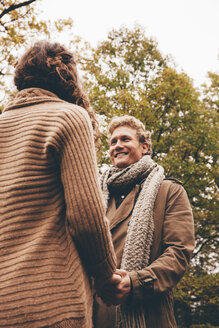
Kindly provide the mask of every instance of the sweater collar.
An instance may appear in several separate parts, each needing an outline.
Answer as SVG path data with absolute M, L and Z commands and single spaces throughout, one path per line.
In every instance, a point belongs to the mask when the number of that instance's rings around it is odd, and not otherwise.
M 13 100 L 9 102 L 5 109 L 4 108 L 4 112 L 12 109 L 19 108 L 31 105 L 38 104 L 44 102 L 64 102 L 53 93 L 47 90 L 39 88 L 27 88 L 29 89 L 24 89 L 20 91 L 18 91 Z

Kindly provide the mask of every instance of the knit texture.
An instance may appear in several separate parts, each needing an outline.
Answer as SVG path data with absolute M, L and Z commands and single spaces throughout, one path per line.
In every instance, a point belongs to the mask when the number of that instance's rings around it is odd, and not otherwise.
M 0 116 L 0 303 L 0 327 L 10 327 L 33 328 L 50 326 L 67 319 L 80 319 L 76 327 L 84 327 L 84 318 L 86 318 L 86 327 L 91 327 L 92 305 L 92 296 L 90 276 L 95 278 L 98 285 L 111 276 L 116 266 L 116 262 L 107 220 L 104 216 L 105 209 L 98 180 L 98 176 L 91 123 L 87 112 L 81 108 L 63 101 L 50 92 L 36 88 L 21 90 Z
M 51 326 L 42 327 L 45 328 L 75 328 L 88 327 L 89 325 L 89 324 L 84 317 L 83 319 L 66 320 L 64 320 Z M 91 323 L 90 324 L 91 326 Z
M 106 201 L 109 199 L 109 189 L 124 188 L 124 184 L 127 187 L 144 179 L 141 191 L 136 202 L 129 225 L 122 258 L 121 268 L 129 272 L 140 270 L 148 265 L 150 256 L 150 251 L 153 239 L 154 226 L 153 217 L 153 210 L 156 197 L 161 184 L 164 178 L 164 169 L 153 161 L 149 155 L 144 156 L 137 162 L 124 169 L 110 168 L 104 174 L 102 180 L 102 186 Z M 117 307 L 117 327 L 128 328 L 134 327 L 139 328 L 145 328 L 146 324 L 144 316 L 144 311 L 140 307 L 137 309 L 125 304 Z

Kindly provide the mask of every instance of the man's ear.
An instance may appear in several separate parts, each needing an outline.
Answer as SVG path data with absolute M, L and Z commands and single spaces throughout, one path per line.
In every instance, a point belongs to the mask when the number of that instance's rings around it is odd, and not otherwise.
M 148 147 L 149 148 L 146 142 L 142 143 L 142 155 L 146 155 L 148 151 Z

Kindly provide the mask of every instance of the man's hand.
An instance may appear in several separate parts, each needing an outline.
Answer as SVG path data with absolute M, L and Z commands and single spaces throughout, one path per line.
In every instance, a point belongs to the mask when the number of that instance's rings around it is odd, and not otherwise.
M 103 287 L 97 290 L 98 297 L 99 295 L 105 304 L 109 305 L 116 305 L 121 304 L 125 302 L 129 296 L 131 291 L 131 282 L 130 278 L 128 274 L 125 270 L 119 269 L 117 269 L 113 276 L 109 279 L 107 283 L 102 286 Z M 118 274 L 120 278 L 119 280 L 118 278 Z

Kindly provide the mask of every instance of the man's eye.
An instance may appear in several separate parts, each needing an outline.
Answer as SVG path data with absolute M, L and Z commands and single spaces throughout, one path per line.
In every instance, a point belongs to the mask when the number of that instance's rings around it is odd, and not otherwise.
M 111 143 L 111 145 L 116 144 L 116 140 L 112 140 Z

